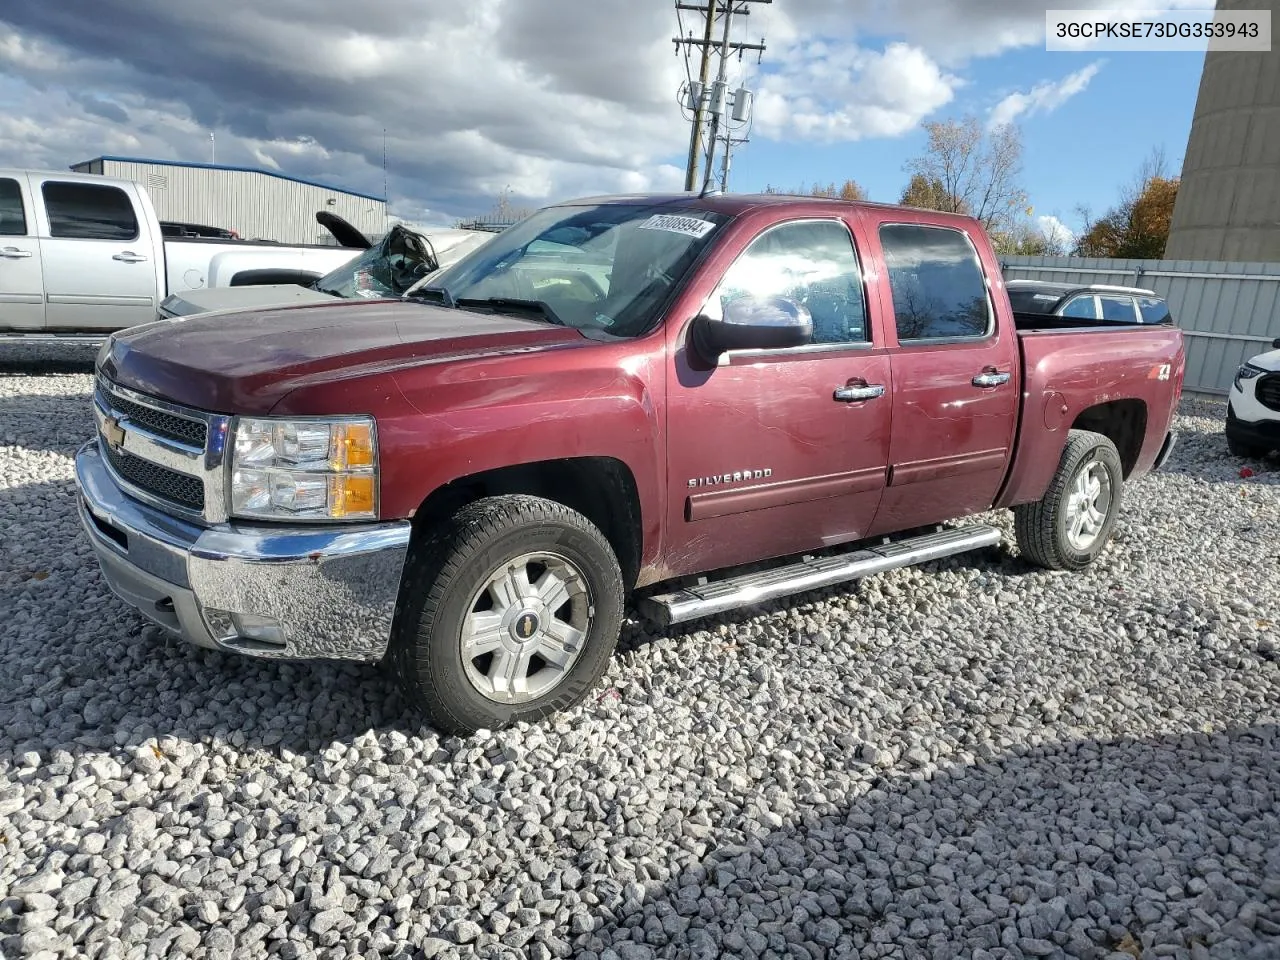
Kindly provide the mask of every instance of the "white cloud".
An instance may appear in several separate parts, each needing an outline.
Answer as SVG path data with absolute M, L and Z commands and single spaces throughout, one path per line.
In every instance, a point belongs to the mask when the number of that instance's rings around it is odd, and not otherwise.
M 763 135 L 777 140 L 792 137 L 821 141 L 853 141 L 867 138 L 900 136 L 914 128 L 921 120 L 951 101 L 962 80 L 944 72 L 921 50 L 903 43 L 891 43 L 883 52 L 818 43 L 791 48 L 780 70 L 762 77 L 755 107 L 755 129 Z
M 1059 108 L 1072 97 L 1084 91 L 1101 68 L 1103 61 L 1096 61 L 1083 68 L 1066 76 L 1057 82 L 1047 81 L 1038 84 L 1027 92 L 1016 92 L 1005 97 L 991 110 L 988 121 L 989 128 L 994 128 L 1011 123 L 1021 118 L 1050 113 Z
M 1075 244 L 1076 234 L 1065 224 L 1056 217 L 1051 215 L 1040 215 L 1035 218 L 1036 229 L 1048 240 L 1060 243 L 1064 248 L 1069 249 Z

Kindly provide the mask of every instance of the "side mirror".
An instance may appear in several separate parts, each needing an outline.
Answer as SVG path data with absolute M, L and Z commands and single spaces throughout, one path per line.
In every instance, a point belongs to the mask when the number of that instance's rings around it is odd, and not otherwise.
M 811 315 L 805 306 L 789 298 L 742 296 L 725 305 L 722 319 L 717 320 L 701 314 L 693 322 L 690 333 L 693 349 L 706 361 L 715 363 L 723 353 L 733 350 L 758 349 L 781 349 L 806 345 L 812 342 L 813 328 Z
M 1276 338 L 1276 339 L 1272 341 L 1272 347 L 1276 349 L 1280 349 L 1280 338 Z

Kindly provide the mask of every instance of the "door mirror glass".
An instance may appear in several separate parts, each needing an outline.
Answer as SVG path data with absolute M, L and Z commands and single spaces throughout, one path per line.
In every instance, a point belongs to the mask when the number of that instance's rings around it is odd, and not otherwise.
M 744 295 L 725 303 L 719 320 L 703 314 L 695 319 L 691 332 L 693 347 L 704 360 L 714 363 L 726 351 L 752 349 L 783 349 L 806 345 L 813 340 L 813 324 L 811 315 L 804 305 L 785 297 Z

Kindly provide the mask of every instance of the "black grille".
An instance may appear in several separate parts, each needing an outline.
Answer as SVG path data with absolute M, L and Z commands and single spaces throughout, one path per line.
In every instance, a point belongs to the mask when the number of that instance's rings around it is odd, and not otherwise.
M 1261 404 L 1271 410 L 1280 411 L 1280 374 L 1272 373 L 1259 378 L 1256 389 L 1256 397 Z
M 120 454 L 105 444 L 100 444 L 113 469 L 125 480 L 147 493 L 170 501 L 193 510 L 202 512 L 204 507 L 204 487 L 200 480 L 128 454 Z
M 207 430 L 206 423 L 188 419 L 135 403 L 116 394 L 100 391 L 104 406 L 117 412 L 156 435 L 201 449 L 205 447 Z

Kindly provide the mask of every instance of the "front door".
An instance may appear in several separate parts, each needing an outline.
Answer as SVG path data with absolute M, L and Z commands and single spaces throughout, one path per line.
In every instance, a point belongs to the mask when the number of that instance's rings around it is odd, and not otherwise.
M 932 224 L 873 222 L 887 272 L 880 290 L 888 295 L 897 345 L 892 354 L 893 433 L 888 486 L 873 528 L 876 533 L 895 532 L 984 511 L 992 505 L 1003 482 L 1013 449 L 1020 383 L 1019 352 L 1011 315 L 998 319 L 974 241 L 961 229 Z
M 49 226 L 41 245 L 45 285 L 47 293 L 46 325 L 49 330 L 113 330 L 156 320 L 159 278 L 165 265 L 154 262 L 150 227 L 139 215 L 129 194 L 118 186 L 44 179 L 38 183 Z
M 44 292 L 39 242 L 25 177 L 0 177 L 0 330 L 39 332 L 44 327 Z
M 814 320 L 814 344 L 785 350 L 729 352 L 709 371 L 689 361 L 687 325 L 673 331 L 673 368 L 667 381 L 669 497 L 665 567 L 672 576 L 807 551 L 858 538 L 869 528 L 883 491 L 889 451 L 890 361 L 869 320 L 863 282 L 850 229 L 841 218 L 797 220 L 770 227 L 755 237 L 729 267 L 701 311 L 712 317 L 737 295 L 786 296 L 806 305 Z

